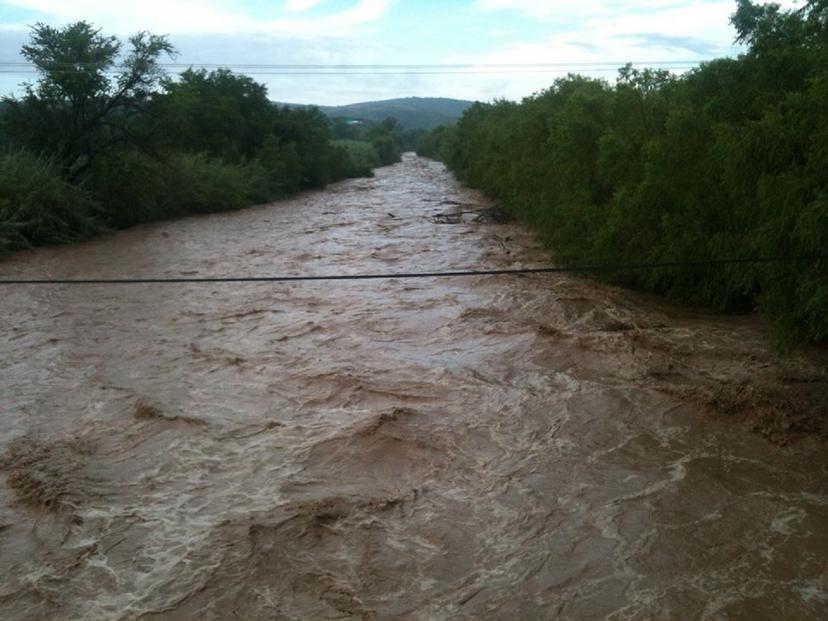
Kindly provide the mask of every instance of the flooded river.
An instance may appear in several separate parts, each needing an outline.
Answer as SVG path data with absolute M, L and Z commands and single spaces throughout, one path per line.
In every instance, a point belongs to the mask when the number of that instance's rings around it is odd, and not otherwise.
M 808 422 L 796 404 L 813 410 L 825 396 L 825 370 L 804 355 L 778 360 L 768 349 L 765 330 L 754 319 L 720 317 L 676 309 L 646 297 L 571 277 L 542 276 L 274 284 L 15 287 L 0 289 L 0 618 L 7 620 L 476 620 L 827 619 L 828 615 L 828 451 L 814 436 L 779 446 Z M 486 199 L 460 185 L 438 163 L 407 156 L 402 164 L 295 199 L 236 213 L 160 223 L 77 245 L 16 254 L 0 264 L 0 276 L 65 277 L 287 275 L 545 266 L 551 259 L 521 226 L 477 221 Z M 778 399 L 785 399 L 790 416 L 777 421 Z

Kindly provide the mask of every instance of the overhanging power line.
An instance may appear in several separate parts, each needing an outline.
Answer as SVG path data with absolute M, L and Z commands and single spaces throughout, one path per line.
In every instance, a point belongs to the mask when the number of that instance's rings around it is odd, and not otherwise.
M 567 273 L 599 273 L 653 269 L 708 267 L 742 264 L 753 264 L 814 262 L 828 260 L 828 255 L 813 255 L 811 256 L 741 258 L 616 264 L 504 269 L 484 269 L 447 271 L 353 274 L 239 277 L 126 278 L 0 279 L 0 285 L 131 285 L 154 284 L 162 285 L 179 284 L 233 284 L 256 283 L 282 283 L 340 281 L 455 278 L 485 276 L 510 276 Z
M 171 71 L 183 71 L 189 69 L 228 69 L 249 75 L 272 76 L 295 76 L 318 75 L 326 76 L 381 75 L 485 75 L 540 74 L 576 72 L 614 72 L 628 64 L 638 67 L 679 71 L 692 69 L 709 59 L 686 59 L 682 60 L 620 61 L 611 60 L 533 63 L 465 63 L 443 64 L 277 64 L 255 63 L 192 63 L 160 62 L 156 66 Z M 101 70 L 105 73 L 112 73 L 124 68 L 124 64 L 72 63 L 49 63 L 47 71 L 59 73 L 84 73 Z M 20 61 L 0 61 L 0 74 L 16 74 L 23 75 L 36 74 L 41 70 L 32 63 Z
M 261 69 L 279 69 L 283 70 L 296 69 L 341 69 L 345 70 L 364 69 L 458 69 L 485 68 L 489 69 L 534 68 L 554 68 L 604 66 L 623 66 L 629 63 L 636 66 L 647 65 L 677 65 L 698 64 L 712 59 L 698 59 L 629 61 L 625 60 L 575 61 L 517 63 L 439 63 L 435 64 L 413 63 L 390 64 L 386 63 L 374 63 L 352 64 L 340 63 L 318 64 L 282 64 L 260 63 L 198 63 L 158 62 L 157 66 L 171 68 L 220 68 Z M 108 66 L 108 63 L 65 62 L 49 64 L 54 67 L 93 67 Z M 0 61 L 0 67 L 10 66 L 35 68 L 36 64 L 26 61 Z M 114 67 L 124 67 L 122 63 L 114 63 Z

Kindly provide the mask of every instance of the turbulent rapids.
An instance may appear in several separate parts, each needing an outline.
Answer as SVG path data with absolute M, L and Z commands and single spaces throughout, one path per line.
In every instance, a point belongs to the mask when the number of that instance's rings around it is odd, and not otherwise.
M 763 329 L 752 318 L 725 318 L 670 307 L 651 298 L 565 276 L 542 276 L 324 283 L 7 288 L 0 291 L 0 619 L 15 620 L 256 620 L 813 619 L 828 619 L 828 454 L 808 427 L 826 400 L 825 369 L 805 353 L 780 360 L 769 351 Z M 402 164 L 297 199 L 240 212 L 143 227 L 85 244 L 20 253 L 0 264 L 0 276 L 85 278 L 328 274 L 537 266 L 551 261 L 526 229 L 476 216 L 490 206 L 482 196 L 459 185 L 438 163 L 407 156 Z

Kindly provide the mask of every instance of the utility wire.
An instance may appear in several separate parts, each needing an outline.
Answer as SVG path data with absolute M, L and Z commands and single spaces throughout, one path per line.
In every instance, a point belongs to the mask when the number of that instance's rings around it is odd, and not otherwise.
M 746 258 L 680 261 L 652 263 L 640 263 L 508 269 L 466 270 L 434 272 L 414 272 L 359 274 L 345 274 L 244 277 L 131 278 L 35 279 L 0 279 L 0 285 L 128 285 L 151 284 L 217 284 L 240 283 L 281 283 L 335 281 L 350 281 L 451 278 L 486 276 L 509 276 L 564 273 L 597 273 L 651 269 L 704 267 L 743 264 L 757 264 L 828 261 L 828 255 L 808 256 Z
M 237 72 L 251 76 L 407 76 L 430 75 L 524 75 L 541 74 L 546 75 L 558 73 L 573 72 L 572 67 L 568 70 L 564 69 L 532 70 L 522 70 L 518 69 L 497 71 L 493 70 L 473 71 L 364 71 L 360 72 L 356 71 L 308 71 L 304 72 L 294 71 L 243 71 Z M 38 75 L 37 71 L 23 70 L 8 70 L 0 69 L 0 74 L 15 75 Z M 89 72 L 84 70 L 53 70 L 48 73 L 71 74 L 84 74 Z M 618 68 L 590 68 L 589 72 L 594 73 L 617 72 Z M 695 66 L 671 66 L 670 70 L 687 70 L 695 68 Z M 114 73 L 114 71 L 107 71 L 104 73 Z
M 226 68 L 298 70 L 319 69 L 341 69 L 345 70 L 362 69 L 459 69 L 486 68 L 502 69 L 519 68 L 545 68 L 605 66 L 644 65 L 677 65 L 698 64 L 712 59 L 686 59 L 676 60 L 618 61 L 614 60 L 596 61 L 549 62 L 525 63 L 486 63 L 394 64 L 372 63 L 362 64 L 278 64 L 256 63 L 192 63 L 158 62 L 154 66 L 174 68 Z M 106 63 L 94 62 L 47 63 L 52 67 L 67 67 L 72 68 L 87 67 L 96 68 L 110 65 Z M 25 67 L 36 68 L 36 64 L 26 61 L 0 61 L 0 67 Z M 112 67 L 123 68 L 125 64 L 117 63 Z
M 614 72 L 629 63 L 613 61 L 585 61 L 579 62 L 476 64 L 263 64 L 155 63 L 158 68 L 185 70 L 189 68 L 217 69 L 225 68 L 249 75 L 274 76 L 292 75 L 297 76 L 319 75 L 326 76 L 379 75 L 467 75 L 532 74 L 558 73 L 584 71 L 597 72 Z M 108 65 L 100 63 L 49 63 L 49 73 L 72 74 L 83 74 L 98 70 L 111 75 L 124 68 L 123 64 Z M 628 64 L 650 68 L 672 70 L 687 70 L 695 68 L 705 60 L 644 61 Z M 39 73 L 40 69 L 31 62 L 0 62 L 0 74 L 26 75 Z

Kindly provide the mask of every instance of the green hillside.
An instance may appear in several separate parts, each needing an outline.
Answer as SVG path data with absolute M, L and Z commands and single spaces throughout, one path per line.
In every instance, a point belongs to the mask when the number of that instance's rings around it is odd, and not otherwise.
M 343 106 L 319 106 L 319 109 L 332 118 L 341 117 L 351 120 L 381 121 L 389 117 L 395 117 L 405 129 L 431 129 L 440 125 L 455 123 L 467 108 L 468 109 L 474 102 L 444 98 L 430 98 L 411 97 L 382 101 L 357 103 Z

